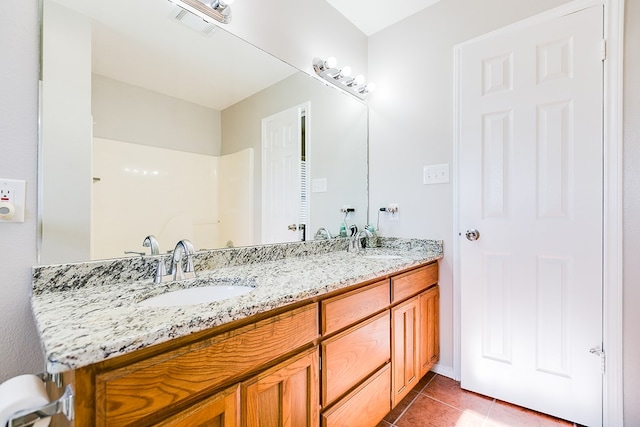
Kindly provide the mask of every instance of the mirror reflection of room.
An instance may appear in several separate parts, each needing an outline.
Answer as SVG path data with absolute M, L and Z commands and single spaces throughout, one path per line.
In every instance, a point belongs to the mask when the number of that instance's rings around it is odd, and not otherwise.
M 314 231 L 324 226 L 337 236 L 344 204 L 355 207 L 353 222 L 366 225 L 367 197 L 367 108 L 363 103 L 335 90 L 223 30 L 197 18 L 172 3 L 149 0 L 101 2 L 94 0 L 48 0 L 44 1 L 41 140 L 41 263 L 59 263 L 151 254 L 141 243 L 147 234 L 158 238 L 161 253 L 171 249 L 174 242 L 187 237 L 198 250 L 313 239 Z M 282 136 L 291 133 L 293 151 L 277 152 L 269 148 L 284 142 Z M 273 119 L 288 112 L 292 118 L 274 124 Z M 313 189 L 312 182 L 323 182 Z

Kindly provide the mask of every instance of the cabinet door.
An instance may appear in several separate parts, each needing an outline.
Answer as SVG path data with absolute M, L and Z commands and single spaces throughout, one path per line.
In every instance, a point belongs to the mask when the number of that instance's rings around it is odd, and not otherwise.
M 318 349 L 314 348 L 268 370 L 242 384 L 242 409 L 243 427 L 317 427 L 319 423 L 319 401 L 318 397 L 319 383 L 319 364 Z
M 395 407 L 409 392 L 419 380 L 420 376 L 419 340 L 420 334 L 420 312 L 419 297 L 416 296 L 397 306 L 392 309 L 392 406 Z
M 156 427 L 178 427 L 182 426 L 199 427 L 240 427 L 240 409 L 239 400 L 240 398 L 239 385 L 236 385 L 205 400 L 161 422 L 153 425 Z
M 421 332 L 420 337 L 420 377 L 424 376 L 433 366 L 438 361 L 439 355 L 439 287 L 435 286 L 420 294 L 420 328 Z

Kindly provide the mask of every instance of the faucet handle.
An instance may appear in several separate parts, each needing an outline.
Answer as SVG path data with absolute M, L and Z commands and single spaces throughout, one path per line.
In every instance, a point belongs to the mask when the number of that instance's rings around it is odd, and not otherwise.
M 157 284 L 163 283 L 171 280 L 172 279 L 172 275 L 167 273 L 165 262 L 163 258 L 159 258 L 154 279 L 154 283 Z

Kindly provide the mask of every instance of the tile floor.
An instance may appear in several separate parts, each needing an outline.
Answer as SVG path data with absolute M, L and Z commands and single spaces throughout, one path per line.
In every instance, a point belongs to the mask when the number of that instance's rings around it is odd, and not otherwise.
M 377 427 L 419 427 L 423 426 L 436 427 L 543 427 L 560 426 L 575 427 L 575 424 L 467 391 L 461 389 L 459 382 L 430 372 L 420 382 L 378 425 Z

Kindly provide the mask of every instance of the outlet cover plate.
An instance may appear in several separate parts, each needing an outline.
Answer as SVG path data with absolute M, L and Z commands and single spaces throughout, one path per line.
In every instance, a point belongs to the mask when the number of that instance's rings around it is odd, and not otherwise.
M 0 223 L 9 222 L 19 223 L 24 222 L 26 199 L 26 181 L 20 180 L 4 179 L 0 178 L 0 194 L 6 197 L 0 197 L 4 203 L 9 203 L 14 209 L 13 215 L 7 219 L 0 219 Z

